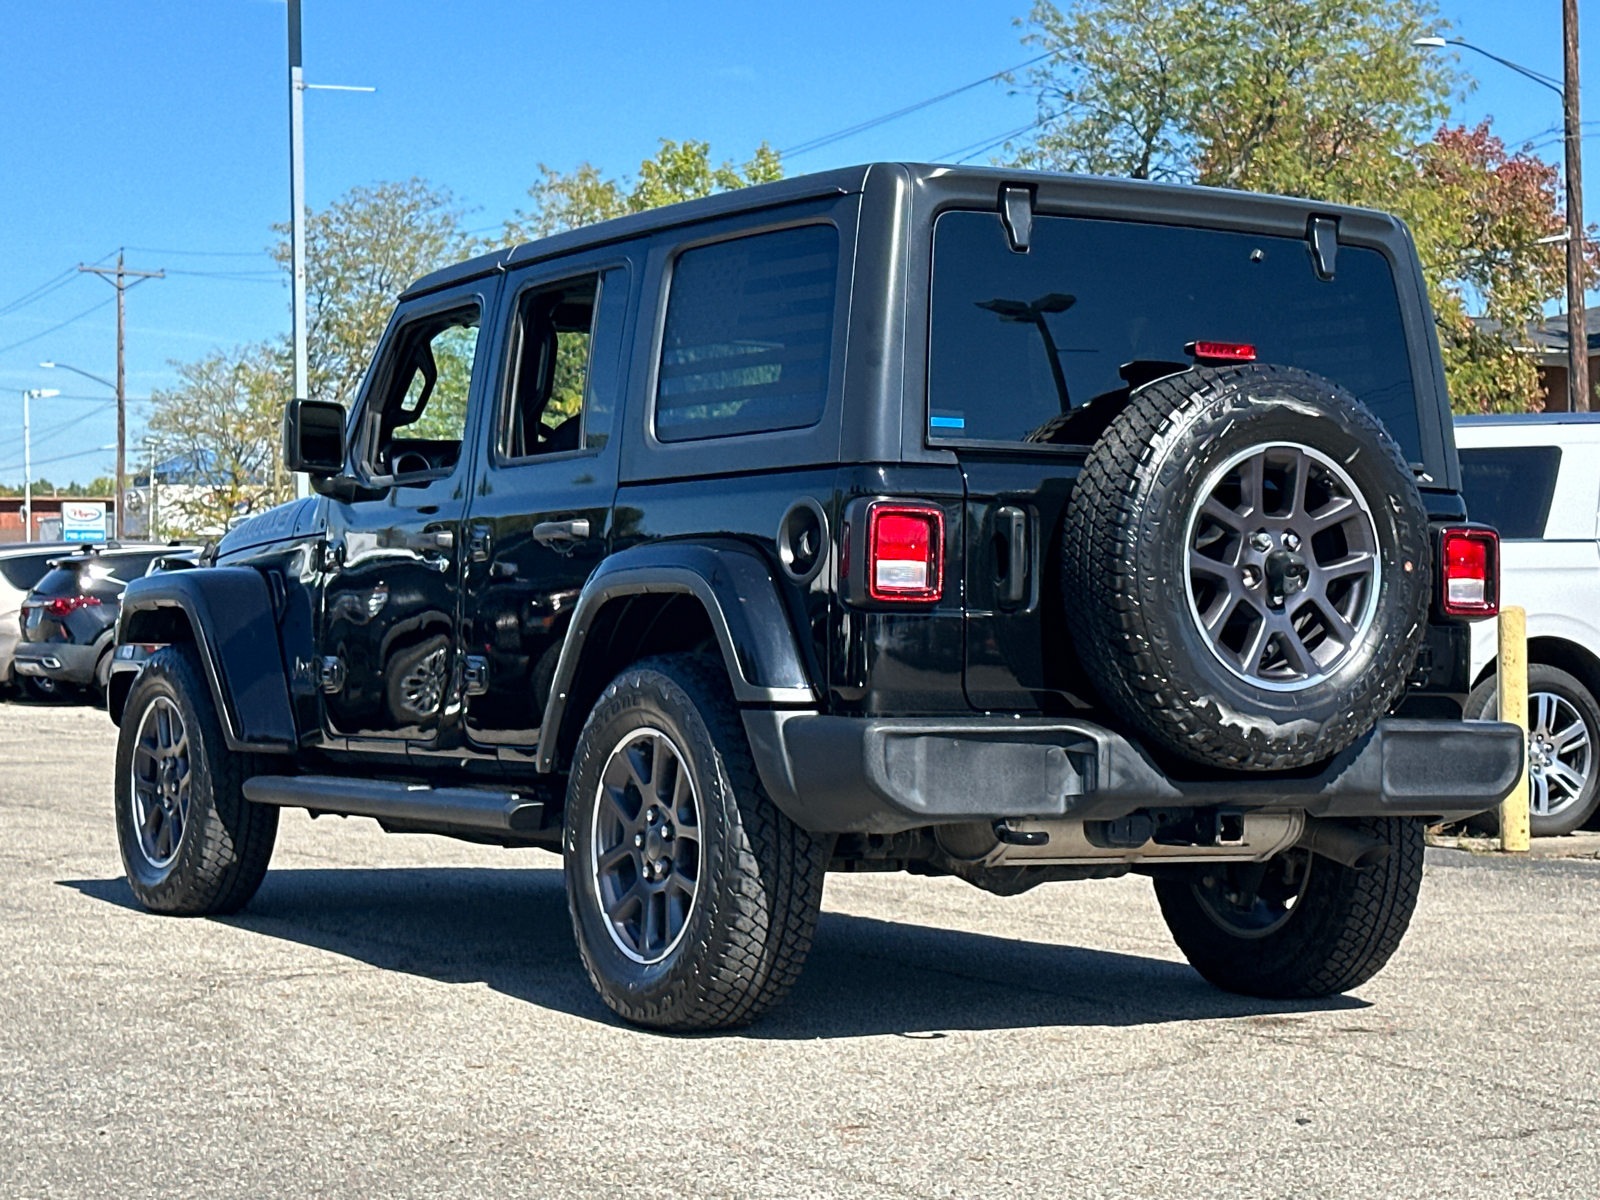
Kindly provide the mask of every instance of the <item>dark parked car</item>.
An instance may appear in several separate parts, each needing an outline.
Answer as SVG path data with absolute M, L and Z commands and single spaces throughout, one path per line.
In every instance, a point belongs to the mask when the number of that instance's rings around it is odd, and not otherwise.
M 1422 821 L 1486 810 L 1516 786 L 1525 747 L 1514 725 L 1464 722 L 1470 621 L 1497 611 L 1495 533 L 1467 522 L 1438 349 L 1417 256 L 1401 223 L 1375 212 L 1242 193 L 1001 171 L 881 164 L 774 183 L 587 227 L 435 272 L 403 293 L 353 408 L 297 399 L 285 413 L 285 462 L 312 475 L 317 494 L 243 522 L 224 537 L 213 566 L 136 581 L 125 600 L 120 641 L 159 647 L 141 670 L 114 674 L 108 710 L 119 725 L 115 820 L 132 892 L 151 910 L 196 914 L 237 910 L 263 880 L 281 806 L 376 817 L 385 828 L 561 851 L 579 954 L 603 1000 L 627 1020 L 676 1030 L 750 1021 L 786 993 L 806 959 L 828 870 L 951 875 L 1001 895 L 1049 882 L 1146 872 L 1180 948 L 1208 980 L 1251 996 L 1314 997 L 1359 986 L 1383 966 L 1407 929 L 1422 881 Z
M 14 652 L 13 668 L 37 696 L 54 697 L 89 689 L 103 697 L 110 674 L 116 622 L 127 583 L 146 574 L 160 560 L 197 561 L 198 549 L 179 545 L 113 544 L 85 546 L 63 555 L 58 549 L 21 606 L 21 638 Z

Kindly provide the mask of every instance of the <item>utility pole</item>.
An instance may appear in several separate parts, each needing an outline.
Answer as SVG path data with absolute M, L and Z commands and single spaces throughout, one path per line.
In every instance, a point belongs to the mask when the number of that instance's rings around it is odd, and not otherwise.
M 1578 0 L 1563 0 L 1564 79 L 1563 92 L 1566 179 L 1568 352 L 1569 406 L 1572 412 L 1588 412 L 1590 408 L 1587 325 L 1585 291 L 1586 263 L 1581 184 L 1581 134 L 1579 88 Z
M 119 248 L 116 269 L 79 264 L 78 271 L 98 275 L 116 288 L 117 313 L 116 382 L 117 425 L 114 536 L 120 540 L 124 534 L 126 454 L 125 318 L 125 297 L 127 289 L 149 278 L 164 278 L 164 271 L 138 271 L 125 268 L 123 251 Z

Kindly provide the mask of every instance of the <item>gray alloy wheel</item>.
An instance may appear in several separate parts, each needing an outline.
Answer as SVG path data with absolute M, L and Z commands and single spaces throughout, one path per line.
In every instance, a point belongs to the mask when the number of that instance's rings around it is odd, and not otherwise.
M 1575 706 L 1567 698 L 1551 692 L 1535 692 L 1529 696 L 1529 747 L 1530 815 L 1557 819 L 1584 800 L 1594 770 L 1594 755 L 1589 729 Z
M 1600 806 L 1600 759 L 1596 747 L 1600 740 L 1600 705 L 1583 680 L 1547 663 L 1534 662 L 1528 666 L 1528 762 L 1530 833 L 1535 837 L 1563 836 L 1585 826 Z M 1492 673 L 1469 697 L 1465 710 L 1469 719 L 1495 719 L 1498 709 L 1497 681 Z M 1472 826 L 1491 833 L 1498 832 L 1498 814 L 1492 810 L 1472 820 Z
M 137 834 L 137 847 L 151 867 L 161 871 L 176 858 L 188 816 L 190 799 L 191 765 L 187 730 L 175 702 L 164 696 L 157 696 L 143 713 L 134 741 L 129 794 L 132 821 Z
M 633 730 L 613 748 L 596 789 L 589 862 L 592 879 L 612 941 L 622 953 L 637 963 L 648 965 L 662 961 L 676 948 L 692 915 L 698 895 L 702 861 L 700 803 L 692 775 L 677 744 L 661 729 L 646 727 Z
M 1212 654 L 1233 674 L 1253 686 L 1276 691 L 1300 691 L 1326 679 L 1352 656 L 1374 620 L 1378 590 L 1378 537 L 1373 517 L 1358 486 L 1331 457 L 1305 444 L 1279 442 L 1247 448 L 1218 465 L 1200 488 L 1186 530 L 1186 583 L 1191 614 Z
M 1196 904 L 1225 934 L 1242 939 L 1264 938 L 1282 928 L 1295 914 L 1296 906 L 1304 896 L 1316 856 L 1305 850 L 1288 850 L 1263 863 L 1223 864 L 1202 871 L 1192 885 Z

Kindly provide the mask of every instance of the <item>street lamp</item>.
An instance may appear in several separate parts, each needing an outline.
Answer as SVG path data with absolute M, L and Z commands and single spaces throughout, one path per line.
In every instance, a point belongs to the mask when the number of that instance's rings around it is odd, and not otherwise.
M 25 486 L 24 493 L 24 542 L 32 542 L 31 479 L 31 441 L 30 404 L 32 400 L 53 398 L 60 395 L 59 389 L 31 389 L 23 392 L 23 421 Z
M 117 385 L 99 376 L 68 364 L 49 361 L 43 361 L 38 364 L 41 368 L 52 369 L 63 369 L 71 371 L 101 384 L 115 391 Z
M 1470 49 L 1556 93 L 1563 102 L 1566 179 L 1566 269 L 1569 410 L 1576 412 L 1589 411 L 1588 349 L 1581 177 L 1581 138 L 1578 75 L 1576 0 L 1563 0 L 1564 83 L 1495 54 L 1460 37 L 1425 36 L 1413 39 L 1412 46 L 1434 49 L 1457 47 Z

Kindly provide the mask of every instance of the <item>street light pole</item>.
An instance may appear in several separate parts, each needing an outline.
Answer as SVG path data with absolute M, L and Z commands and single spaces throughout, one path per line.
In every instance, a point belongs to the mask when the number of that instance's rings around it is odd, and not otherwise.
M 301 41 L 301 0 L 287 0 L 290 109 L 290 159 L 293 365 L 295 398 L 308 396 L 308 363 L 306 317 L 305 212 L 303 126 L 303 102 L 304 88 Z
M 1570 412 L 1586 412 L 1590 410 L 1585 285 L 1585 247 L 1581 187 L 1581 131 L 1579 98 L 1577 0 L 1563 0 L 1564 81 L 1559 82 L 1458 37 L 1447 39 L 1431 35 L 1414 39 L 1412 45 L 1434 49 L 1456 46 L 1472 50 L 1549 89 L 1562 98 L 1565 136 L 1566 214 L 1566 276 L 1568 344 L 1568 392 Z
M 31 479 L 31 435 L 30 402 L 34 399 L 52 398 L 60 394 L 59 389 L 31 389 L 23 391 L 23 423 L 25 484 L 23 517 L 24 527 L 24 540 L 27 544 L 32 542 Z
M 1590 408 L 1590 387 L 1588 375 L 1588 345 L 1585 288 L 1586 267 L 1581 182 L 1581 134 L 1579 88 L 1578 24 L 1577 0 L 1563 0 L 1564 84 L 1563 88 L 1566 176 L 1566 212 L 1568 228 L 1567 275 L 1569 391 L 1571 412 L 1587 412 Z

